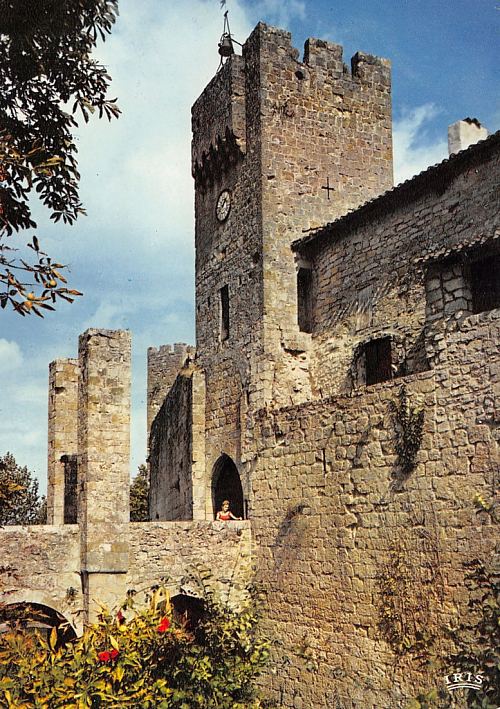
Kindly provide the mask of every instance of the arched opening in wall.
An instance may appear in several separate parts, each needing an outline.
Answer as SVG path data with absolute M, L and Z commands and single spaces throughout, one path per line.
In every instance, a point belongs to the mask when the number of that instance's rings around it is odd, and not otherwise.
M 10 604 L 0 607 L 0 633 L 5 632 L 13 628 L 17 627 L 24 631 L 31 632 L 38 632 L 47 639 L 53 628 L 56 628 L 58 637 L 57 646 L 63 645 L 73 640 L 77 637 L 74 629 L 67 619 L 63 615 L 52 608 L 38 603 L 19 602 Z
M 212 497 L 214 520 L 218 511 L 221 510 L 223 501 L 228 500 L 230 504 L 230 509 L 234 516 L 244 518 L 245 516 L 245 509 L 243 491 L 238 470 L 235 464 L 231 458 L 223 453 L 214 465 L 212 477 Z
M 202 599 L 184 594 L 179 594 L 172 597 L 171 601 L 173 609 L 173 617 L 176 622 L 184 626 L 188 630 L 192 631 L 197 627 L 205 612 L 205 604 Z

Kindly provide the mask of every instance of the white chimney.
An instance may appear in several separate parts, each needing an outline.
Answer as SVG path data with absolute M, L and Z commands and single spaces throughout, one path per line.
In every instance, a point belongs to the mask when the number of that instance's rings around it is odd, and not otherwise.
M 453 124 L 448 127 L 448 151 L 450 155 L 466 149 L 471 145 L 487 138 L 488 132 L 486 128 L 482 126 L 480 122 L 474 118 L 466 118 Z

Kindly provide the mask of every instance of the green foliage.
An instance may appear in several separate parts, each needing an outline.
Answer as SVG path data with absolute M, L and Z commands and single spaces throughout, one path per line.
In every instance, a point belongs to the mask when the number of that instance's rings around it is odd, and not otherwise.
M 33 478 L 27 467 L 22 467 L 17 464 L 13 455 L 7 452 L 4 456 L 0 456 L 0 525 L 40 524 L 46 522 L 46 507 L 45 498 L 38 495 L 38 481 Z
M 416 457 L 422 443 L 423 433 L 424 413 L 423 409 L 418 409 L 410 406 L 406 385 L 400 388 L 397 403 L 391 401 L 391 406 L 396 432 L 396 443 L 395 447 L 397 455 L 397 468 L 394 476 L 396 484 L 400 484 L 409 476 L 416 466 Z
M 79 171 L 76 158 L 77 148 L 73 134 L 79 114 L 86 122 L 94 112 L 109 119 L 120 114 L 114 100 L 106 98 L 110 80 L 105 67 L 92 59 L 92 50 L 111 30 L 117 14 L 117 0 L 0 0 L 0 76 L 2 87 L 0 94 L 0 287 L 0 305 L 3 309 L 9 303 L 21 316 L 33 313 L 43 317 L 43 310 L 52 310 L 57 297 L 71 302 L 79 292 L 66 287 L 65 277 L 61 274 L 62 264 L 57 264 L 41 251 L 36 236 L 29 245 L 34 255 L 32 262 L 13 255 L 14 248 L 6 241 L 15 232 L 36 227 L 31 214 L 30 197 L 36 194 L 51 213 L 52 219 L 70 224 L 84 211 L 78 196 Z
M 431 691 L 419 694 L 416 698 L 411 699 L 409 703 L 406 705 L 405 709 L 444 709 L 450 706 L 451 700 L 450 693 L 446 690 L 442 690 L 432 689 Z
M 149 476 L 146 464 L 141 464 L 138 469 L 138 473 L 131 483 L 130 488 L 130 521 L 135 522 L 149 521 Z
M 193 631 L 174 622 L 168 597 L 161 588 L 153 594 L 149 608 L 135 612 L 130 598 L 116 617 L 104 611 L 98 623 L 87 628 L 82 637 L 62 647 L 58 647 L 57 631 L 53 630 L 47 642 L 39 636 L 13 631 L 0 636 L 0 706 L 21 709 L 36 707 L 40 709 L 80 709 L 104 706 L 117 709 L 125 707 L 168 709 L 256 709 L 261 706 L 254 687 L 254 681 L 268 658 L 268 643 L 257 635 L 257 616 L 252 602 L 239 613 L 208 599 L 204 616 Z

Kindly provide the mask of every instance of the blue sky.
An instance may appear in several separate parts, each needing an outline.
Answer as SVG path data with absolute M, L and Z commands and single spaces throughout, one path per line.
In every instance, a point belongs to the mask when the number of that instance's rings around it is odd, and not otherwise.
M 190 107 L 218 66 L 217 44 L 222 31 L 223 13 L 218 0 L 186 0 L 174 3 L 169 0 L 120 0 L 120 16 L 113 35 L 95 54 L 106 63 L 113 77 L 112 96 L 118 96 L 123 115 L 116 123 L 94 122 L 79 131 L 81 196 L 89 214 L 72 227 L 53 226 L 44 211 L 37 207 L 38 235 L 45 249 L 59 260 L 70 265 L 72 285 L 86 294 L 73 305 L 63 305 L 43 321 L 34 317 L 23 319 L 9 313 L 0 313 L 0 455 L 11 450 L 20 464 L 28 465 L 45 487 L 46 465 L 48 364 L 53 358 L 76 356 L 78 334 L 89 327 L 130 328 L 133 338 L 132 473 L 145 458 L 146 347 L 169 343 L 194 341 L 194 309 L 193 186 L 190 174 Z M 392 59 L 395 167 L 396 181 L 403 180 L 447 156 L 446 131 L 449 124 L 466 116 L 477 117 L 491 132 L 500 129 L 498 62 L 500 4 L 494 0 L 303 0 L 227 0 L 232 33 L 242 43 L 258 20 L 289 29 L 299 50 L 309 35 L 343 44 L 346 62 L 358 49 Z

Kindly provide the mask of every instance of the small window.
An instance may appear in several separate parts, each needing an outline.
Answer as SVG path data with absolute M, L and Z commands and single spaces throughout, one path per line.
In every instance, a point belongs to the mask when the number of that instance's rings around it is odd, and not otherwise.
M 392 378 L 392 366 L 391 337 L 385 337 L 368 342 L 365 346 L 365 374 L 366 384 L 369 385 L 389 380 Z
M 224 285 L 220 290 L 220 340 L 223 341 L 227 340 L 229 336 L 229 329 L 230 325 L 229 314 L 229 296 L 228 285 Z
M 299 268 L 297 276 L 298 319 L 299 328 L 301 332 L 312 333 L 312 273 L 311 269 L 305 268 Z
M 494 309 L 500 307 L 500 254 L 496 254 L 485 259 L 474 262 L 470 265 L 470 288 L 472 296 L 472 307 L 473 313 L 478 313 Z

